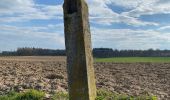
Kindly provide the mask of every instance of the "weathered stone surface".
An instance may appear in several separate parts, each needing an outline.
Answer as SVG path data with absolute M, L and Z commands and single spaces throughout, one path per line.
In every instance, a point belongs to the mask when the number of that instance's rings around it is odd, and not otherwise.
M 96 94 L 95 78 L 94 74 L 93 61 L 92 55 L 91 40 L 90 28 L 88 16 L 88 7 L 85 1 L 83 0 L 65 0 L 64 5 L 64 14 L 65 34 L 65 39 L 67 54 L 67 65 L 69 84 L 69 90 L 70 100 L 95 100 Z

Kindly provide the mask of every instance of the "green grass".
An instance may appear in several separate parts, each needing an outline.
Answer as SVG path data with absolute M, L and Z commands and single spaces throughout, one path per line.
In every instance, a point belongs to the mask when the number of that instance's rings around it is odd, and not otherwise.
M 27 90 L 26 92 L 20 93 L 12 92 L 6 95 L 0 96 L 0 100 L 43 100 L 43 99 L 45 95 L 45 93 L 40 91 L 34 90 Z
M 148 94 L 140 96 L 136 96 L 135 98 L 135 96 L 131 96 L 119 94 L 112 92 L 111 92 L 104 90 L 99 90 L 98 89 L 97 94 L 96 100 L 157 100 L 157 97 L 155 96 L 149 96 Z M 53 100 L 69 100 L 69 98 L 68 94 L 60 92 L 60 93 L 55 94 L 52 99 Z
M 57 93 L 56 93 L 52 96 L 52 100 L 69 100 L 69 95 L 67 93 L 59 92 Z
M 110 62 L 125 63 L 129 63 L 142 62 L 146 62 L 161 63 L 170 63 L 170 57 L 116 57 L 112 58 L 95 58 L 95 61 L 98 62 Z
M 136 96 L 138 97 L 124 95 L 120 94 L 118 94 L 111 92 L 103 90 L 98 90 L 97 92 L 97 96 L 96 100 L 157 100 L 157 97 L 153 96 L 150 96 L 147 94 L 143 96 Z M 45 93 L 44 93 L 40 91 L 33 90 L 29 90 L 29 91 L 23 93 L 19 93 L 13 92 L 9 93 L 8 95 L 0 96 L 0 100 L 43 100 L 44 96 L 45 98 Z M 51 99 L 52 100 L 69 100 L 69 95 L 67 93 L 59 92 L 55 94 L 54 94 Z
M 119 94 L 112 92 L 111 92 L 104 90 L 98 90 L 97 92 L 97 96 L 96 100 L 157 100 L 157 97 L 155 96 L 148 95 L 148 94 L 140 96 L 130 96 L 123 94 Z

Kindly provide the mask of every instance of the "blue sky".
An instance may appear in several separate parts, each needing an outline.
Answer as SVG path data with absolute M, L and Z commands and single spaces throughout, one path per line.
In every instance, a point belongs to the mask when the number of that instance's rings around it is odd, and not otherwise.
M 147 49 L 151 48 L 156 49 L 170 49 L 170 0 L 87 0 L 89 7 L 89 16 L 91 28 L 92 39 L 92 43 L 93 47 L 107 47 L 115 49 Z M 63 0 L 1 0 L 0 5 L 0 51 L 9 50 L 15 50 L 19 47 L 37 47 L 55 49 L 65 49 L 64 40 L 63 10 L 62 8 Z

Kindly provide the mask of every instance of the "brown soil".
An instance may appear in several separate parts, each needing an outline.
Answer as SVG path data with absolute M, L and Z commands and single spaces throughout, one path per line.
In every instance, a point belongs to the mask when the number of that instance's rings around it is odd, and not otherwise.
M 95 70 L 97 82 L 97 87 L 123 94 L 133 95 L 152 94 L 157 96 L 162 100 L 170 100 L 170 63 L 95 63 L 94 66 L 95 66 Z M 66 57 L 1 57 L 0 60 L 0 94 L 4 94 L 12 90 L 21 91 L 32 88 L 49 92 L 63 91 L 67 91 L 68 88 L 67 83 L 67 78 L 66 63 L 65 61 Z

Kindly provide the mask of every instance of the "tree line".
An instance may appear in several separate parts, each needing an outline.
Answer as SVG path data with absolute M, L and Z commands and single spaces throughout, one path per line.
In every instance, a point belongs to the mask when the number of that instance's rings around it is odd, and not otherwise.
M 22 48 L 19 48 L 15 51 L 3 51 L 0 55 L 3 56 L 65 56 L 66 54 L 65 55 L 65 50 L 55 50 L 49 49 L 37 48 L 33 48 L 26 47 Z
M 157 50 L 152 49 L 144 50 L 116 50 L 118 49 L 113 50 L 112 48 L 94 48 L 93 51 L 93 56 L 96 57 L 101 58 L 118 57 L 170 57 L 170 50 L 161 50 L 157 49 Z M 49 49 L 35 48 L 31 48 L 25 47 L 23 48 L 19 48 L 15 51 L 2 51 L 4 52 L 0 53 L 0 56 L 64 56 L 66 55 L 66 51 L 64 50 L 58 50 L 60 49 L 56 50 Z
M 94 57 L 104 58 L 115 57 L 170 57 L 170 50 L 158 50 L 160 49 L 155 50 L 151 49 L 145 50 L 118 50 L 116 49 L 114 50 L 110 48 L 95 48 L 94 47 L 93 52 Z

